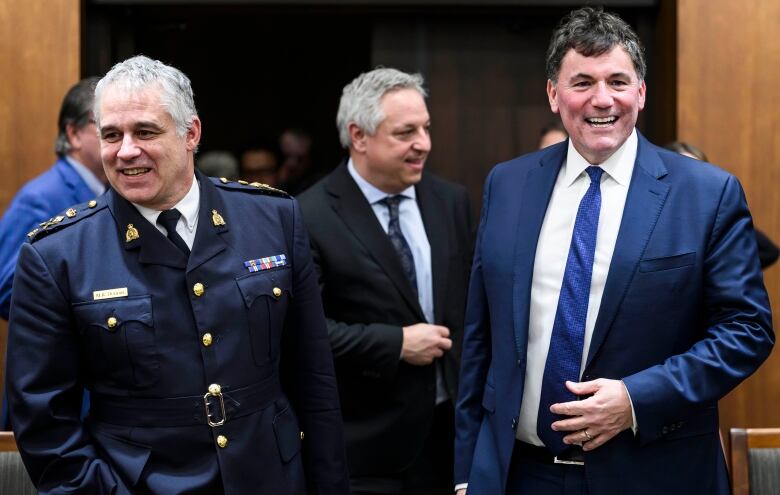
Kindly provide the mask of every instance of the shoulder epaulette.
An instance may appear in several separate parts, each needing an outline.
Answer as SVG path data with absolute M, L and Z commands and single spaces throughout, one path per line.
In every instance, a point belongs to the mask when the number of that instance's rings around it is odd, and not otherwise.
M 107 206 L 105 201 L 100 202 L 94 199 L 87 202 L 69 208 L 60 214 L 42 223 L 27 234 L 28 241 L 32 243 L 37 241 L 51 234 L 90 216 L 96 212 Z
M 244 180 L 232 181 L 223 177 L 218 179 L 212 178 L 212 181 L 218 186 L 226 189 L 256 192 L 264 194 L 287 198 L 293 197 L 286 192 L 280 189 L 275 188 L 267 184 L 256 182 L 250 183 Z

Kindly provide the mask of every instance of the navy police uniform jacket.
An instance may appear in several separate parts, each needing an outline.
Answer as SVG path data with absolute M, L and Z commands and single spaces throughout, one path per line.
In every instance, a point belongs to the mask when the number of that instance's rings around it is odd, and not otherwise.
M 47 223 L 21 251 L 14 286 L 10 324 L 8 382 L 11 417 L 22 458 L 39 493 L 120 494 L 348 494 L 340 411 L 332 360 L 317 283 L 297 202 L 284 195 L 252 186 L 218 182 L 196 173 L 201 193 L 197 232 L 189 259 L 114 190 Z M 79 421 L 81 387 L 91 390 L 93 407 L 87 420 Z

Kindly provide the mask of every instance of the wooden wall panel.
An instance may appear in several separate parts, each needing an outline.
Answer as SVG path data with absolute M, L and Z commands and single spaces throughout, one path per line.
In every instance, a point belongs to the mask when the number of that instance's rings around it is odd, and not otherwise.
M 80 0 L 0 0 L 0 114 L 0 213 L 2 213 L 20 186 L 50 166 L 55 161 L 54 142 L 56 135 L 56 121 L 63 95 L 71 85 L 78 81 L 80 74 Z M 6 334 L 6 324 L 0 319 L 0 389 L 2 391 Z
M 744 186 L 755 224 L 776 242 L 780 242 L 780 85 L 780 45 L 777 41 L 777 34 L 780 30 L 780 2 L 769 0 L 678 0 L 678 98 L 677 121 L 679 139 L 691 142 L 703 149 L 710 160 L 735 174 Z M 721 426 L 726 433 L 730 427 L 778 427 L 780 421 L 780 351 L 776 350 L 758 372 L 721 401 Z M 765 271 L 765 280 L 775 312 L 774 322 L 780 321 L 780 264 Z

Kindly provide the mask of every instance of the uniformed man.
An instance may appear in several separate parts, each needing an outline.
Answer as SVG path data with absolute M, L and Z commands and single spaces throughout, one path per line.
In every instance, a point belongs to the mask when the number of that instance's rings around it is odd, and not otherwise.
M 188 78 L 177 69 L 145 57 L 134 57 L 116 65 L 96 86 L 95 107 L 103 164 L 112 189 L 100 199 L 78 206 L 44 224 L 22 248 L 17 268 L 10 322 L 8 383 L 12 422 L 24 463 L 40 493 L 153 494 L 348 494 L 340 411 L 327 333 L 307 239 L 296 202 L 283 193 L 257 183 L 248 185 L 209 179 L 195 171 L 193 157 L 202 133 Z M 87 420 L 79 421 L 80 393 L 84 386 L 92 392 L 92 409 Z

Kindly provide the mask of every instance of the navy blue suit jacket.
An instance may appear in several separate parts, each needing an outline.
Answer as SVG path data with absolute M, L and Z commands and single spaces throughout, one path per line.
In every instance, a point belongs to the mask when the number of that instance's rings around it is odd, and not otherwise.
M 0 318 L 8 320 L 14 270 L 16 265 L 19 249 L 26 239 L 26 235 L 42 222 L 64 211 L 69 207 L 92 199 L 95 195 L 70 164 L 61 157 L 49 170 L 27 183 L 15 196 L 0 221 Z
M 223 184 L 198 174 L 201 194 L 197 233 L 189 259 L 114 190 L 101 197 L 95 206 L 79 205 L 76 215 L 46 228 L 21 250 L 15 278 L 9 340 L 8 387 L 12 422 L 24 463 L 40 493 L 278 494 L 288 495 L 349 493 L 337 390 L 325 321 L 307 237 L 296 201 L 288 197 L 274 197 L 248 185 Z M 210 384 L 220 384 L 228 417 L 223 426 L 208 426 L 203 401 Z M 286 265 L 257 271 L 249 270 L 243 262 L 285 254 Z M 79 395 L 83 386 L 91 391 L 92 405 L 88 419 L 79 421 Z M 221 418 L 219 400 L 211 400 L 215 421 Z M 125 288 L 104 299 L 93 292 Z M 127 235 L 131 223 L 138 235 Z
M 628 429 L 585 456 L 585 471 L 590 495 L 646 494 L 729 493 L 728 478 L 718 435 L 717 401 L 753 372 L 770 353 L 774 340 L 769 305 L 759 265 L 751 218 L 738 180 L 720 169 L 654 146 L 640 135 L 638 153 L 616 244 L 583 375 L 583 381 L 603 378 L 624 380 L 633 402 L 639 429 L 636 436 Z M 568 148 L 565 142 L 496 166 L 486 180 L 483 209 L 470 284 L 463 349 L 460 388 L 456 416 L 456 483 L 469 482 L 468 495 L 503 495 L 515 438 L 515 427 L 523 395 L 533 266 L 538 238 L 553 187 Z

